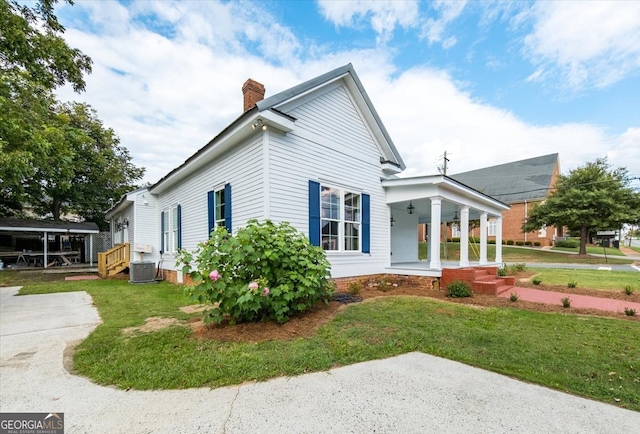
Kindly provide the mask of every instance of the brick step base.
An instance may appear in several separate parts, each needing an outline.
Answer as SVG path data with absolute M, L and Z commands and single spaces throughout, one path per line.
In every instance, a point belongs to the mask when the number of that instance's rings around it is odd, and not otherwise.
M 468 267 L 460 269 L 447 269 L 443 270 L 442 279 L 442 287 L 444 288 L 453 281 L 459 280 L 467 282 L 474 293 L 479 294 L 495 295 L 508 290 L 515 284 L 515 278 L 511 277 L 501 277 L 497 276 L 497 267 Z

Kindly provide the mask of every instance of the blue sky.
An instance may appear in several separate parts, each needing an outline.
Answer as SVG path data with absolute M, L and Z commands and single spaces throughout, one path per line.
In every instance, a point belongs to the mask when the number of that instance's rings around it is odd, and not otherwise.
M 405 175 L 434 174 L 445 149 L 450 154 L 450 174 L 559 151 L 563 173 L 596 158 L 607 156 L 614 166 L 626 166 L 633 175 L 640 175 L 640 1 L 509 2 L 503 1 L 464 2 L 338 1 L 269 1 L 256 2 L 172 1 L 78 2 L 73 6 L 59 5 L 58 12 L 70 44 L 88 54 L 94 60 L 94 72 L 87 80 L 87 91 L 79 95 L 63 87 L 60 98 L 86 101 L 97 109 L 102 120 L 116 131 L 138 165 L 147 166 L 147 181 L 154 182 L 186 159 L 241 113 L 241 84 L 250 77 L 264 84 L 270 95 L 351 61 L 408 166 Z

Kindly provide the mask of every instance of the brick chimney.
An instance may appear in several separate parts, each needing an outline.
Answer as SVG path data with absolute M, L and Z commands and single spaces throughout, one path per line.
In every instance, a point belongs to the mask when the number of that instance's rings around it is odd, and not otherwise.
M 242 90 L 244 98 L 244 112 L 254 107 L 256 103 L 264 99 L 265 91 L 265 87 L 261 84 L 250 78 L 242 85 Z

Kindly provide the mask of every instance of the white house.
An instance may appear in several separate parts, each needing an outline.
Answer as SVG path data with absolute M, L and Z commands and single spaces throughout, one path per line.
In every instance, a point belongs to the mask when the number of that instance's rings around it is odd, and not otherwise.
M 397 178 L 405 165 L 350 63 L 265 99 L 265 87 L 250 79 L 243 85 L 244 112 L 201 149 L 154 185 L 127 194 L 107 213 L 116 242 L 131 243 L 131 260 L 140 260 L 139 250 L 147 250 L 143 259 L 156 262 L 161 259 L 166 278 L 181 282 L 183 277 L 175 265 L 175 253 L 179 248 L 194 249 L 218 225 L 224 225 L 233 233 L 250 219 L 286 221 L 309 236 L 311 242 L 324 248 L 331 264 L 333 277 L 347 277 L 385 273 L 419 275 L 439 277 L 443 266 L 438 255 L 431 255 L 427 262 L 418 260 L 417 228 L 419 222 L 429 222 L 431 227 L 440 227 L 441 222 L 451 220 L 456 212 L 460 214 L 462 234 L 469 219 L 480 219 L 486 225 L 488 215 L 497 218 L 499 228 L 501 212 L 509 206 L 442 175 L 410 178 Z M 496 258 L 487 258 L 486 229 L 482 238 L 480 265 L 501 261 L 501 243 L 497 242 Z M 430 251 L 440 251 L 440 230 L 430 236 Z M 463 247 L 459 263 L 449 265 L 457 267 L 469 265 L 468 254 Z

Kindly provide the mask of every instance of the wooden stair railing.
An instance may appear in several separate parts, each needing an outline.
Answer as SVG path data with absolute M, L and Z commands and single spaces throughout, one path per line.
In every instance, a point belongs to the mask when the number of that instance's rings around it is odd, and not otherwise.
M 130 259 L 130 243 L 121 243 L 106 251 L 98 253 L 98 269 L 99 275 L 103 278 L 117 274 L 129 267 Z

